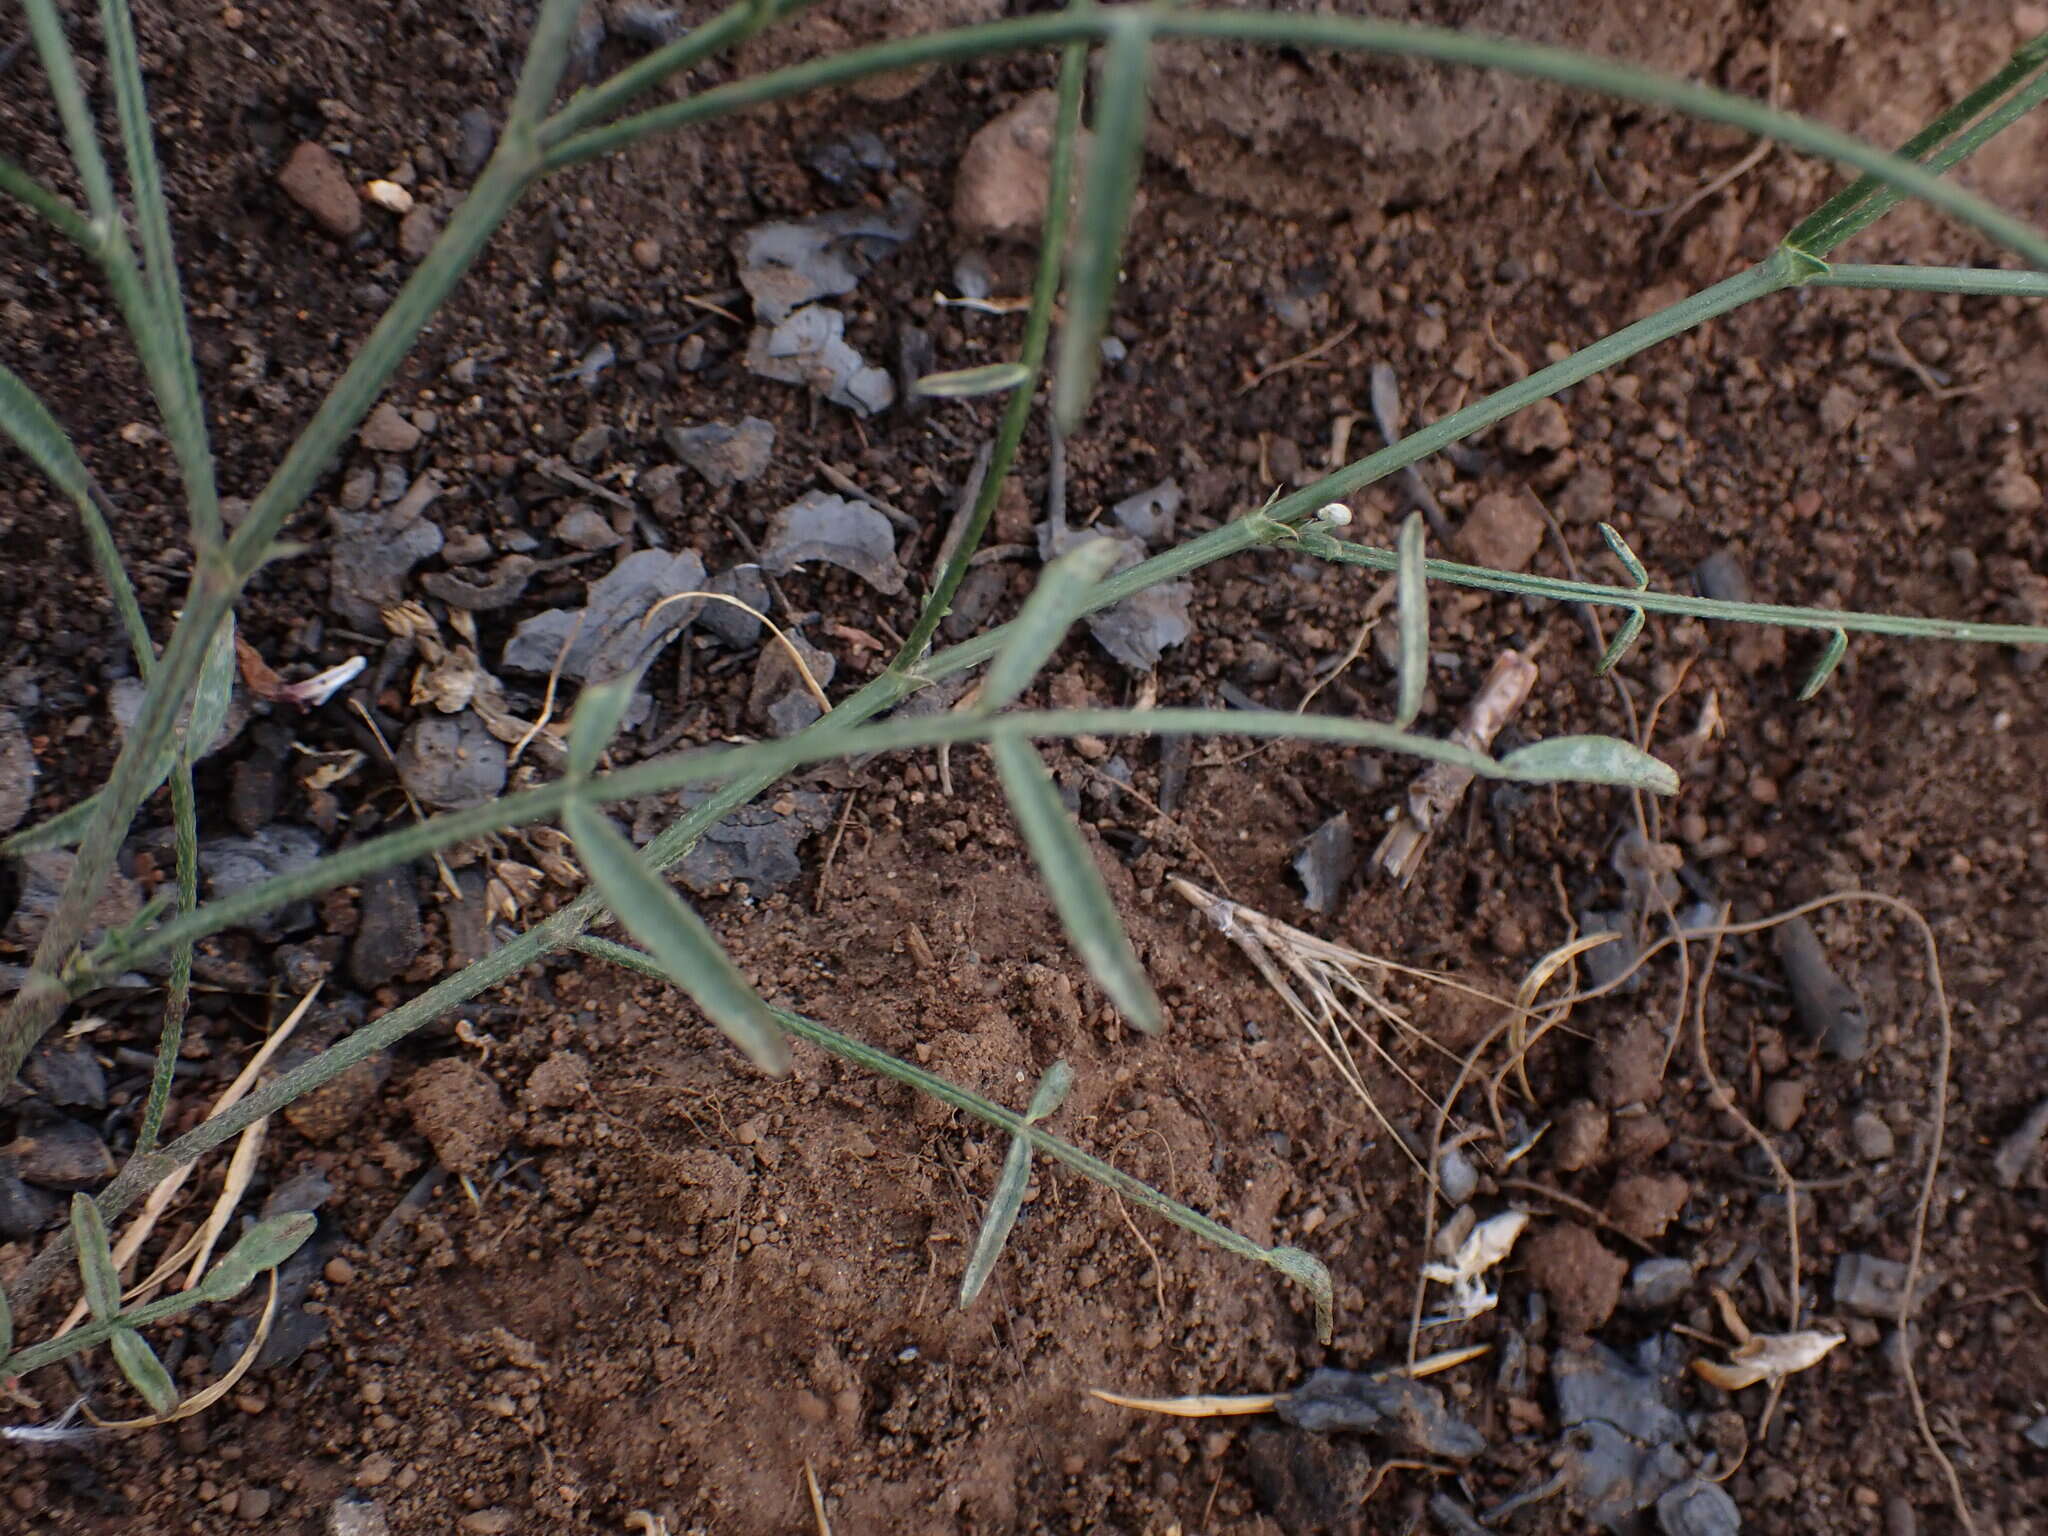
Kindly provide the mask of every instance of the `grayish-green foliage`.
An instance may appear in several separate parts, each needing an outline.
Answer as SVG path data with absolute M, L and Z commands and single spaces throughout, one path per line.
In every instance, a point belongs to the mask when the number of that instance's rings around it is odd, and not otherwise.
M 148 953 L 175 957 L 158 1083 L 136 1155 L 98 1200 L 75 1203 L 71 1229 L 94 1321 L 49 1344 L 12 1352 L 11 1313 L 0 1307 L 0 1371 L 25 1372 L 103 1340 L 154 1408 L 176 1392 L 136 1329 L 239 1292 L 311 1234 L 310 1215 L 258 1224 L 196 1288 L 122 1314 L 103 1223 L 178 1166 L 548 952 L 575 945 L 675 980 L 763 1067 L 785 1063 L 787 1033 L 931 1094 L 1016 1138 L 976 1254 L 977 1284 L 999 1251 L 1036 1149 L 1229 1250 L 1270 1265 L 1309 1287 L 1324 1337 L 1330 1326 L 1330 1277 L 1309 1254 L 1260 1247 L 1033 1125 L 1058 1102 L 1051 1073 L 1022 1117 L 813 1021 L 771 1010 L 661 875 L 715 821 L 793 768 L 839 755 L 985 741 L 1064 926 L 1095 979 L 1133 1024 L 1157 1029 L 1161 1014 L 1098 870 L 1029 736 L 1169 730 L 1299 736 L 1450 761 L 1481 775 L 1676 790 L 1672 771 L 1629 743 L 1592 736 L 1543 741 L 1497 759 L 1411 733 L 1427 674 L 1426 580 L 1620 608 L 1624 624 L 1603 666 L 1621 659 L 1652 612 L 1822 629 L 1830 638 L 1806 692 L 1820 688 L 1854 632 L 2042 644 L 2044 629 L 1726 603 L 1655 591 L 1635 554 L 1613 535 L 1630 587 L 1570 582 L 1425 560 L 1416 528 L 1392 551 L 1353 545 L 1307 523 L 1314 511 L 1719 313 L 1807 284 L 2042 297 L 2048 278 L 2031 273 L 1829 265 L 1827 255 L 1905 196 L 1920 197 L 2047 267 L 2048 238 L 1940 175 L 2048 95 L 2048 47 L 2038 40 L 1895 156 L 1761 104 L 1570 52 L 1386 21 L 1315 13 L 1092 4 L 878 44 L 709 88 L 633 112 L 656 87 L 799 8 L 800 0 L 744 0 L 552 111 L 580 0 L 544 0 L 493 160 L 224 545 L 214 473 L 127 0 L 99 0 L 107 69 L 133 211 L 132 235 L 55 0 L 25 0 L 29 25 L 87 204 L 82 211 L 0 155 L 0 186 L 97 261 L 132 336 L 183 481 L 196 554 L 194 583 L 160 657 L 147 634 L 99 492 L 75 447 L 19 378 L 0 369 L 0 427 L 77 507 L 149 688 L 106 787 L 0 850 L 78 844 L 78 858 L 23 989 L 0 1020 L 0 1080 L 9 1079 L 67 1001 Z M 1018 360 L 927 378 L 922 392 L 943 397 L 1008 391 L 990 474 L 970 521 L 896 662 L 796 740 L 689 754 L 599 775 L 596 767 L 631 698 L 631 686 L 587 690 L 570 728 L 570 773 L 560 782 L 390 834 L 330 858 L 321 867 L 197 908 L 190 764 L 217 734 L 233 690 L 233 602 L 259 565 L 289 553 L 277 538 L 518 198 L 542 176 L 684 124 L 892 70 L 1033 48 L 1060 53 L 1061 104 L 1039 272 Z M 1110 577 L 1100 549 L 1054 564 L 1017 621 L 933 655 L 927 652 L 1017 451 L 1038 386 L 1057 301 L 1088 51 L 1100 47 L 1093 155 L 1081 200 L 1051 402 L 1061 429 L 1079 428 L 1093 390 L 1142 157 L 1151 46 L 1164 38 L 1375 51 L 1506 70 L 1688 112 L 1835 158 L 1865 174 L 1805 221 L 1769 260 L 1611 335 L 1273 504 Z M 379 867 L 550 815 L 564 820 L 593 888 L 480 963 L 391 1012 L 159 1151 L 150 1147 L 183 1020 L 183 964 L 195 939 Z M 1178 711 L 993 714 L 1021 695 L 1076 618 L 1227 557 L 1291 542 L 1315 557 L 1396 574 L 1402 647 L 1395 723 Z M 152 910 L 88 954 L 79 951 L 95 899 L 138 808 L 168 777 L 180 847 L 178 915 Z M 612 826 L 601 805 L 694 781 L 718 791 L 641 852 Z M 875 723 L 919 687 L 988 662 L 983 715 Z M 586 934 L 608 909 L 649 949 L 647 956 Z M 54 1275 L 63 1247 L 53 1242 L 31 1265 L 16 1294 L 31 1296 Z

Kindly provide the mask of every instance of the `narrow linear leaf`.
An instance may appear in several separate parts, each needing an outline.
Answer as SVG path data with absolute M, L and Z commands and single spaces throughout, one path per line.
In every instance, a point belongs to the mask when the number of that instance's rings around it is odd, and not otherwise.
M 914 393 L 932 398 L 965 398 L 1012 391 L 1032 379 L 1032 368 L 1020 361 L 1008 361 L 923 376 L 915 382 Z
M 605 748 L 616 733 L 637 689 L 640 675 L 636 672 L 605 683 L 585 687 L 579 697 L 569 724 L 567 743 L 567 772 L 571 778 L 585 777 L 594 771 Z
M 0 365 L 0 430 L 13 440 L 62 492 L 76 502 L 83 503 L 88 495 L 89 476 L 71 440 L 53 416 L 24 381 L 10 369 Z
M 1395 728 L 1406 730 L 1420 714 L 1427 682 L 1429 614 L 1424 550 L 1426 530 L 1422 513 L 1414 513 L 1406 519 L 1398 535 L 1396 583 L 1399 654 L 1399 688 Z
M 1680 786 L 1676 770 L 1630 743 L 1609 736 L 1573 735 L 1547 739 L 1518 749 L 1501 758 L 1499 766 L 1508 777 L 1538 782 L 1558 781 L 1622 786 L 1665 795 L 1675 794 Z
M 1839 665 L 1847 650 L 1848 636 L 1845 630 L 1837 629 L 1832 631 L 1825 651 L 1797 695 L 1798 702 L 1808 702 L 1822 690 Z
M 1013 1139 L 961 1284 L 958 1304 L 964 1311 L 977 1299 L 1004 1247 L 1018 1215 L 1030 1179 L 1031 1144 L 1021 1137 Z M 1051 1115 L 1065 1099 L 1074 1077 L 1065 1060 L 1056 1060 L 1041 1077 L 1024 1117 L 1027 1123 L 1035 1123 Z
M 711 1020 L 763 1070 L 779 1074 L 788 1066 L 788 1046 L 771 1010 L 732 962 L 706 924 L 661 877 L 647 867 L 631 844 L 601 811 L 578 799 L 568 801 L 563 818 L 579 856 L 600 894 L 627 929 L 657 958 L 670 979 L 692 997 Z
M 1121 255 L 1141 160 L 1151 56 L 1151 30 L 1138 15 L 1112 11 L 1119 23 L 1109 38 L 1098 78 L 1099 102 L 1095 124 L 1096 143 L 1089 158 L 1070 277 L 1066 316 L 1060 339 L 1054 398 L 1055 419 L 1063 432 L 1074 432 L 1091 396 L 1100 362 L 1099 340 L 1104 331 L 1119 272 Z
M 1307 1289 L 1313 1301 L 1318 1341 L 1328 1345 L 1333 1335 L 1334 1311 L 1334 1289 L 1329 1271 L 1321 1261 L 1305 1251 L 1294 1247 L 1279 1246 L 1264 1250 L 1263 1259 L 1268 1265 Z
M 197 1288 L 204 1300 L 212 1302 L 229 1301 L 240 1295 L 260 1273 L 275 1269 L 289 1258 L 314 1234 L 318 1219 L 310 1212 L 289 1212 L 258 1223 L 209 1269 Z
M 1122 551 L 1116 540 L 1093 539 L 1067 552 L 1048 566 L 1023 606 L 988 671 L 981 690 L 980 707 L 988 713 L 1000 709 L 1016 699 L 1058 647 L 1070 627 L 1085 609 L 1093 590 Z
M 211 644 L 195 687 L 194 705 L 184 735 L 194 760 L 218 737 L 231 704 L 236 665 L 233 618 L 229 617 Z M 57 814 L 0 842 L 0 856 L 13 856 L 73 846 L 79 842 L 93 818 L 101 795 L 96 793 Z M 183 748 L 175 735 L 153 765 L 148 793 L 153 793 L 169 776 Z
M 0 1373 L 4 1373 L 5 1362 L 12 1351 L 14 1333 L 11 1306 L 7 1299 L 4 1288 L 0 1288 Z
M 83 1192 L 73 1196 L 70 1220 L 86 1299 L 95 1319 L 104 1322 L 112 1322 L 120 1314 L 120 1285 L 105 1225 L 94 1200 Z
M 1610 550 L 1627 571 L 1636 590 L 1647 590 L 1649 583 L 1648 571 L 1623 537 L 1613 526 L 1602 521 L 1599 525 L 1599 531 Z
M 13 856 L 73 846 L 81 839 L 92 818 L 100 796 L 96 793 L 55 816 L 0 841 L 0 856 Z
M 1036 1149 L 1135 1204 L 1170 1221 L 1224 1251 L 1271 1266 L 1309 1287 L 1316 1295 L 1319 1335 L 1327 1343 L 1332 1299 L 1327 1271 L 1311 1256 L 1291 1247 L 1267 1248 L 1054 1135 L 1029 1124 L 1025 1118 L 915 1065 L 795 1013 L 777 1012 L 786 1030 L 836 1057 L 912 1087 L 985 1123 L 1026 1139 Z M 572 941 L 573 948 L 648 975 L 662 975 L 652 958 L 631 947 L 585 933 Z
M 1021 736 L 1002 734 L 991 739 L 991 750 L 1012 812 L 1037 865 L 1071 943 L 1091 973 L 1123 1015 L 1143 1032 L 1157 1033 L 1162 1025 L 1162 1011 L 1118 916 L 1112 898 L 1091 853 L 1060 801 L 1055 782 L 1034 748 Z
M 230 613 L 224 619 L 212 640 L 195 686 L 189 722 L 185 734 L 184 752 L 188 761 L 197 761 L 211 746 L 223 727 L 231 705 L 237 669 L 234 616 Z
M 179 1397 L 170 1374 L 141 1335 L 132 1329 L 120 1327 L 109 1337 L 109 1346 L 122 1373 L 157 1415 L 168 1415 L 178 1407 Z
M 1631 608 L 1626 613 L 1621 626 L 1615 637 L 1609 644 L 1596 665 L 1596 675 L 1605 675 L 1622 659 L 1640 636 L 1645 626 L 1646 616 L 1641 608 Z
M 13 440 L 77 507 L 96 563 L 101 567 L 146 679 L 154 657 L 144 620 L 88 472 L 67 434 L 26 383 L 6 367 L 0 365 L 0 433 Z

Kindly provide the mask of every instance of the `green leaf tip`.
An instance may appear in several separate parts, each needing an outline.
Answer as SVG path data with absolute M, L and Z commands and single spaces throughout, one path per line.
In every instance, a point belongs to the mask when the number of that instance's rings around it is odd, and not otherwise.
M 1275 1247 L 1265 1251 L 1263 1258 L 1267 1264 L 1305 1288 L 1309 1293 L 1313 1304 L 1318 1342 L 1327 1345 L 1332 1341 L 1334 1326 L 1334 1289 L 1329 1271 L 1321 1261 L 1305 1251 L 1295 1247 Z
M 1603 521 L 1597 526 L 1609 549 L 1626 570 L 1636 590 L 1647 590 L 1649 583 L 1649 576 L 1646 568 L 1621 534 L 1610 524 Z
M 1596 675 L 1604 676 L 1625 656 L 1640 636 L 1646 624 L 1646 614 L 1639 608 L 1632 608 L 1626 611 L 1621 627 L 1596 664 Z
M 1597 735 L 1571 735 L 1546 739 L 1518 749 L 1499 760 L 1506 777 L 1535 782 L 1571 782 L 1624 787 L 1664 795 L 1676 794 L 1681 784 L 1677 772 L 1667 764 L 1630 743 L 1612 737 Z
M 579 696 L 569 724 L 566 752 L 568 775 L 573 778 L 584 778 L 594 772 L 605 748 L 615 735 L 637 689 L 640 674 L 636 672 L 604 683 L 586 686 Z
M 763 1070 L 778 1074 L 787 1069 L 790 1049 L 772 1010 L 737 968 L 705 923 L 644 860 L 605 814 L 581 799 L 571 799 L 564 809 L 564 823 L 597 890 L 627 930 L 655 957 L 671 980 L 689 994 L 712 1022 Z
M 1802 703 L 1810 701 L 1820 693 L 1838 667 L 1848 648 L 1848 635 L 1845 630 L 1837 629 L 1831 632 L 1825 650 L 1797 695 L 1797 701 Z
M 1020 735 L 998 734 L 990 742 L 999 777 L 1019 829 L 1030 850 L 1071 944 L 1095 979 L 1126 1019 L 1144 1033 L 1157 1033 L 1163 1026 L 1163 1013 L 1126 932 L 1093 855 L 1061 801 L 1052 776 L 1034 747 Z
M 1014 1136 L 962 1281 L 957 1305 L 964 1310 L 974 1303 L 989 1278 L 1018 1216 L 1029 1181 L 1032 1146 L 1027 1137 Z M 1073 1071 L 1063 1059 L 1056 1060 L 1041 1077 L 1024 1117 L 1027 1125 L 1051 1115 L 1064 1100 L 1073 1082 Z
M 288 1212 L 257 1223 L 203 1276 L 199 1287 L 208 1301 L 228 1301 L 241 1294 L 259 1274 L 274 1269 L 286 1261 L 313 1235 L 318 1219 L 310 1212 Z
M 95 1202 L 86 1194 L 78 1193 L 73 1196 L 70 1220 L 85 1296 L 93 1316 L 99 1322 L 111 1322 L 120 1315 L 120 1284 L 105 1225 Z
M 179 1406 L 179 1395 L 168 1371 L 141 1335 L 130 1328 L 118 1328 L 109 1338 L 110 1348 L 123 1375 L 143 1398 L 153 1412 L 160 1417 L 169 1415 Z
M 1110 538 L 1092 538 L 1067 551 L 1046 568 L 1012 625 L 983 682 L 979 707 L 986 712 L 998 711 L 1018 698 L 1060 645 L 1072 624 L 1086 609 L 1096 586 L 1123 552 L 1123 546 Z

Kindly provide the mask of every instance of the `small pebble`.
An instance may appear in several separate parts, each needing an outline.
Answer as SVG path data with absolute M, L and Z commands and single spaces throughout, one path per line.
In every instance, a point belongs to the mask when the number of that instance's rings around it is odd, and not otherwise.
M 381 1486 L 390 1480 L 395 1469 L 393 1458 L 384 1452 L 373 1452 L 362 1461 L 354 1478 L 357 1487 L 372 1488 Z
M 1838 1257 L 1833 1277 L 1833 1300 L 1837 1309 L 1884 1321 L 1895 1319 L 1904 1293 L 1908 1266 L 1903 1263 L 1860 1252 L 1848 1252 Z M 1919 1277 L 1920 1286 L 1915 1306 L 1936 1288 L 1936 1280 L 1923 1268 Z
M 1791 1131 L 1802 1116 L 1805 1103 L 1806 1086 L 1802 1078 L 1783 1078 L 1770 1083 L 1764 1091 L 1764 1118 L 1772 1130 L 1780 1132 Z
M 578 504 L 562 517 L 554 529 L 556 539 L 577 549 L 592 551 L 614 547 L 621 542 L 621 537 L 608 520 L 587 504 Z
M 1639 1262 L 1631 1273 L 1628 1298 L 1631 1305 L 1641 1309 L 1656 1309 L 1673 1305 L 1683 1297 L 1692 1283 L 1694 1271 L 1689 1261 L 1679 1258 L 1658 1258 Z
M 1916 1513 L 1911 1502 L 1901 1495 L 1894 1493 L 1886 1499 L 1884 1516 L 1886 1536 L 1917 1536 L 1918 1526 Z
M 404 418 L 389 401 L 379 404 L 369 415 L 358 435 L 358 440 L 364 448 L 374 452 L 403 453 L 411 451 L 421 440 L 422 434 L 418 428 Z
M 20 1134 L 7 1150 L 12 1153 L 19 1176 L 28 1183 L 65 1191 L 87 1191 L 115 1173 L 114 1158 L 96 1130 L 84 1122 L 44 1110 L 32 1119 L 24 1113 Z
M 1750 600 L 1751 588 L 1747 575 L 1739 559 L 1730 551 L 1724 549 L 1712 554 L 1697 567 L 1693 577 L 1695 588 L 1700 595 L 1717 601 L 1746 602 Z
M 457 174 L 465 181 L 474 177 L 482 168 L 495 146 L 496 127 L 489 113 L 481 107 L 471 107 L 463 112 L 457 122 L 452 158 Z
M 1443 1149 L 1439 1162 L 1439 1180 L 1441 1197 L 1452 1205 L 1462 1204 L 1477 1188 L 1479 1175 L 1471 1161 L 1459 1147 L 1448 1146 Z
M 352 1282 L 355 1275 L 354 1267 L 350 1261 L 343 1257 L 332 1258 L 324 1267 L 323 1274 L 328 1283 L 337 1286 L 345 1286 Z
M 441 232 L 441 224 L 433 210 L 424 205 L 413 207 L 402 219 L 398 228 L 397 241 L 401 255 L 409 261 L 417 262 L 425 259 L 432 249 Z
M 1894 1134 L 1883 1118 L 1870 1109 L 1863 1109 L 1853 1117 L 1850 1127 L 1850 1137 L 1857 1155 L 1867 1161 L 1880 1162 L 1892 1157 L 1897 1149 Z
M 252 1522 L 260 1521 L 268 1517 L 274 1501 L 274 1494 L 267 1488 L 254 1487 L 241 1490 L 236 1500 L 236 1513 L 244 1520 Z
M 365 188 L 365 196 L 378 206 L 394 214 L 402 216 L 414 211 L 415 203 L 412 194 L 404 187 L 392 181 L 380 179 L 369 182 Z
M 632 259 L 641 269 L 652 272 L 658 269 L 662 263 L 663 251 L 660 242 L 650 237 L 642 237 L 631 244 L 630 253 Z
M 357 234 L 364 219 L 360 201 L 341 165 L 325 147 L 309 141 L 296 147 L 277 177 L 281 189 L 331 235 L 345 239 Z
M 326 1536 L 389 1536 L 388 1520 L 381 1506 L 373 1501 L 344 1496 L 335 1501 L 327 1510 L 325 1528 Z

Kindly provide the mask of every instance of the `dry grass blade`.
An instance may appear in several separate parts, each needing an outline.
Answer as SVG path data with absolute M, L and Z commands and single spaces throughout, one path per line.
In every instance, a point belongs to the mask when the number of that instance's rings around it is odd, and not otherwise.
M 267 1064 L 294 1032 L 322 990 L 317 982 L 288 1014 L 209 1109 L 209 1116 L 221 1114 L 251 1091 Z M 168 1176 L 152 1190 L 142 1210 L 128 1226 L 112 1250 L 117 1268 L 125 1268 L 139 1251 L 162 1216 L 190 1178 L 196 1164 L 185 1164 Z M 157 1269 L 148 1279 L 131 1288 L 122 1300 L 132 1303 L 145 1299 L 193 1253 L 196 1237 L 160 1262 Z M 51 1337 L 59 1337 L 77 1327 L 87 1313 L 83 1301 L 74 1307 Z
M 1354 1036 L 1422 1100 L 1443 1112 L 1422 1086 L 1359 1017 L 1360 1008 L 1393 1027 L 1404 1040 L 1438 1050 L 1442 1049 L 1384 996 L 1378 984 L 1389 967 L 1374 958 L 1306 933 L 1239 903 L 1203 890 L 1182 877 L 1170 877 L 1170 886 L 1240 948 L 1374 1118 L 1427 1181 L 1434 1182 L 1432 1174 L 1377 1103 L 1353 1053 L 1351 1041 Z
M 231 1220 L 242 1196 L 253 1179 L 267 1135 L 268 1117 L 255 1122 L 243 1132 L 232 1155 L 221 1192 L 199 1234 L 195 1253 L 185 1283 L 187 1289 L 197 1285 L 206 1271 L 216 1245 Z
M 809 1500 L 819 1536 L 833 1536 L 821 1489 L 811 1462 L 806 1458 L 803 1468 Z
M 1170 1398 L 1144 1398 L 1124 1396 L 1101 1389 L 1090 1388 L 1088 1392 L 1091 1397 L 1114 1406 L 1187 1418 L 1203 1418 L 1271 1412 L 1280 1399 L 1281 1394 L 1259 1394 L 1235 1396 L 1199 1395 Z
M 179 1421 L 202 1412 L 224 1398 L 251 1369 L 267 1343 L 277 1310 L 279 1284 L 276 1269 L 271 1269 L 268 1297 L 251 1339 L 232 1367 L 215 1382 L 164 1412 L 131 1420 L 119 1421 L 101 1421 L 87 1409 L 85 1414 L 97 1428 L 110 1431 L 143 1430 Z

